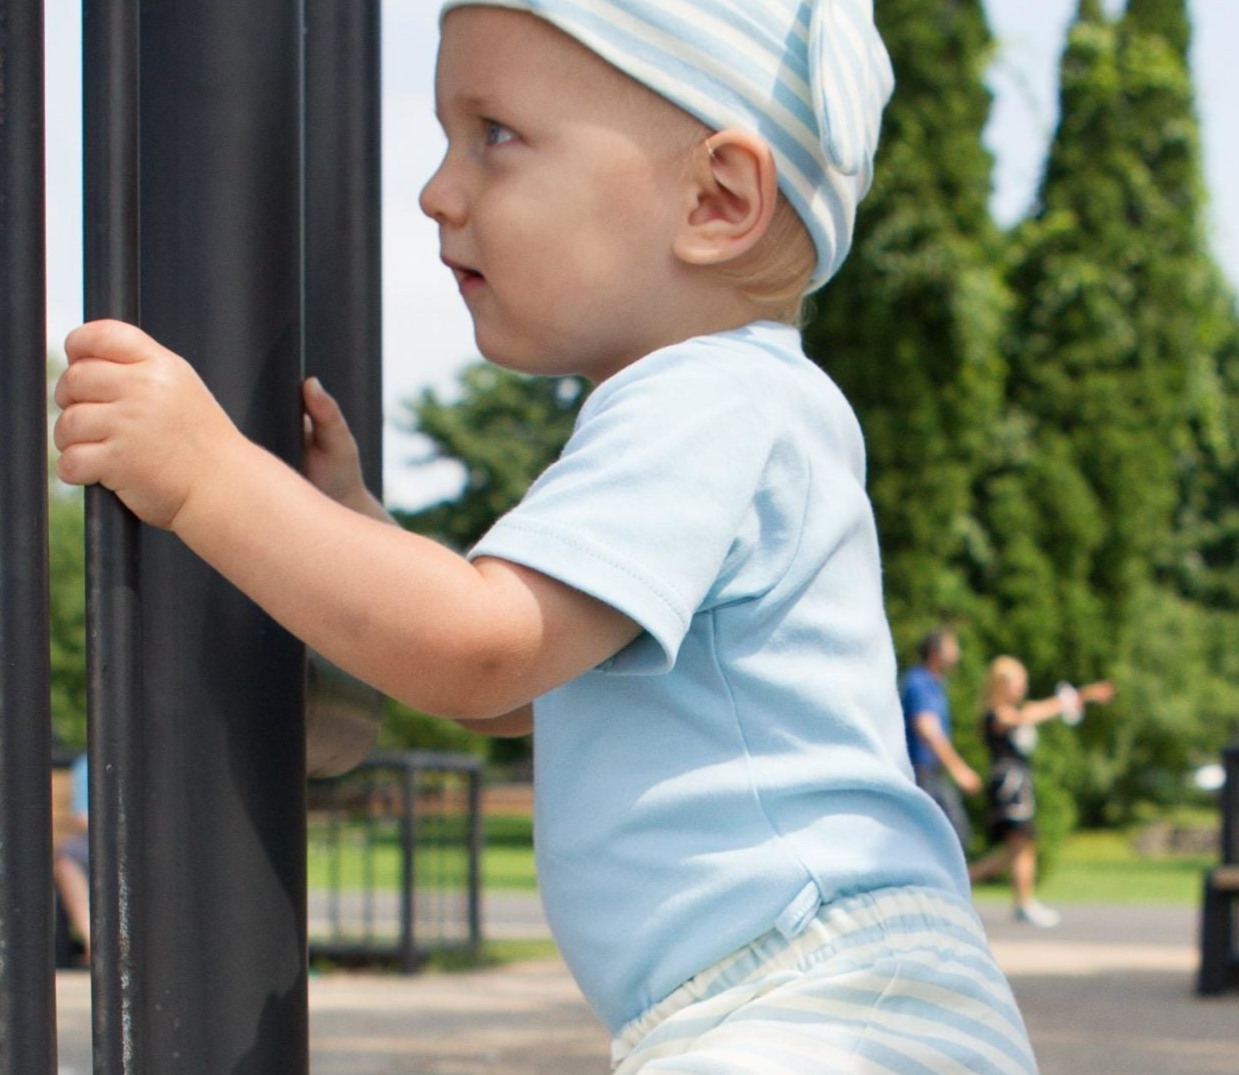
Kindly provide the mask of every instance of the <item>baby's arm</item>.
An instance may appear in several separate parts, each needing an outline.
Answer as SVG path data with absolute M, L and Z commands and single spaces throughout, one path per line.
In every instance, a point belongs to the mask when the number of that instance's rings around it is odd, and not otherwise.
M 310 483 L 339 503 L 369 517 L 398 525 L 377 499 L 365 487 L 357 444 L 337 403 L 316 378 L 309 378 L 303 385 L 305 416 L 304 472 Z M 493 718 L 476 720 L 461 719 L 456 722 L 473 733 L 495 737 L 520 737 L 533 733 L 533 706 L 528 702 L 516 710 Z
M 499 738 L 513 738 L 528 735 L 533 732 L 534 722 L 533 707 L 532 703 L 528 703 L 515 710 L 489 720 L 478 720 L 460 719 L 455 721 L 468 731 Z
M 70 363 L 55 392 L 63 412 L 56 425 L 60 477 L 77 485 L 99 482 L 115 491 L 143 521 L 173 530 L 192 549 L 306 643 L 349 672 L 418 709 L 449 717 L 475 719 L 503 716 L 610 657 L 638 634 L 637 624 L 608 605 L 528 568 L 491 557 L 470 562 L 436 543 L 351 510 L 325 496 L 283 463 L 241 435 L 188 364 L 131 325 L 102 321 L 78 328 L 65 343 Z

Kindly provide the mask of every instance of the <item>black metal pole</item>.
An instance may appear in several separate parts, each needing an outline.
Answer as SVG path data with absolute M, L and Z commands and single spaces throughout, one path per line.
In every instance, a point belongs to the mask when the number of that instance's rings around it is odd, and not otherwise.
M 0 0 L 0 292 L 6 309 L 0 321 L 0 1070 L 28 1075 L 52 1075 L 56 1068 L 51 874 L 49 593 L 47 578 L 47 444 L 43 12 L 42 0 Z
M 308 1069 L 305 878 L 304 648 L 167 533 L 140 529 L 138 586 L 142 631 L 139 753 L 143 804 L 140 860 L 122 881 L 141 914 L 128 940 L 141 981 L 129 1014 L 142 1054 L 123 1075 L 303 1075 Z M 142 328 L 192 362 L 244 433 L 292 463 L 299 457 L 301 439 L 303 156 L 302 0 L 139 0 L 139 301 Z
M 90 789 L 92 1012 L 95 1071 L 101 1075 L 143 1071 L 142 1042 L 137 1017 L 147 983 L 135 951 L 144 892 L 130 880 L 142 875 L 143 827 L 141 665 L 142 639 L 138 585 L 139 524 L 116 497 L 99 486 L 86 489 L 87 689 Z M 88 0 L 83 5 L 84 306 L 87 320 L 106 317 L 139 322 L 138 264 L 138 0 Z
M 357 440 L 368 488 L 382 498 L 382 361 L 380 195 L 380 5 L 378 0 L 306 0 L 307 31 L 306 60 L 306 370 L 319 377 L 340 403 Z
M 482 789 L 481 770 L 479 766 L 468 769 L 466 773 L 468 792 L 467 818 L 468 840 L 467 904 L 468 922 L 468 945 L 470 953 L 476 956 L 480 950 L 482 938 L 481 899 L 481 860 L 484 843 L 484 834 L 481 793 Z
M 401 969 L 405 974 L 413 973 L 417 967 L 415 886 L 417 877 L 416 860 L 417 796 L 417 771 L 415 765 L 406 760 L 400 772 L 402 799 L 401 825 L 402 859 L 400 906 L 400 959 Z
M 1222 864 L 1239 865 L 1239 738 L 1222 750 L 1224 780 L 1219 799 L 1221 815 L 1220 853 Z
M 307 374 L 317 375 L 339 403 L 357 441 L 367 488 L 382 500 L 382 368 L 380 174 L 380 0 L 306 0 L 305 97 L 306 222 L 305 243 L 306 322 L 305 365 Z M 311 653 L 308 712 L 311 776 L 328 775 L 356 762 L 372 745 L 381 719 L 382 696 Z

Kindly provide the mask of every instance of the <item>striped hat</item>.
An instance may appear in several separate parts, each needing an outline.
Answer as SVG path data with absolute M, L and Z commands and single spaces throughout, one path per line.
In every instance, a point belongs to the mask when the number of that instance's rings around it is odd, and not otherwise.
M 809 288 L 821 287 L 839 268 L 850 248 L 857 206 L 870 187 L 882 112 L 895 84 L 889 58 L 873 20 L 873 0 L 446 0 L 443 11 L 480 4 L 531 12 L 554 25 L 630 76 L 673 102 L 715 130 L 738 126 L 762 134 L 773 150 L 781 189 L 806 224 L 816 246 L 818 262 Z

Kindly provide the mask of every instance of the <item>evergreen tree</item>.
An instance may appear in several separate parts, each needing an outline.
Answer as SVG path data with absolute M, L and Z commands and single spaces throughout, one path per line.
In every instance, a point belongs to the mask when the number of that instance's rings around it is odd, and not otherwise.
M 1186 3 L 1181 0 L 1128 0 L 1123 22 L 1127 28 L 1150 38 L 1158 39 L 1162 45 L 1173 52 L 1184 70 L 1189 68 L 1189 52 L 1191 41 L 1191 25 Z
M 1079 764 L 1062 766 L 1087 820 L 1098 820 L 1157 790 L 1141 786 L 1142 763 L 1156 758 L 1161 773 L 1186 764 L 1189 746 L 1208 740 L 1209 705 L 1234 692 L 1218 689 L 1209 640 L 1225 624 L 1210 623 L 1174 582 L 1196 535 L 1184 535 L 1186 476 L 1201 470 L 1201 442 L 1223 446 L 1230 433 L 1211 393 L 1224 323 L 1216 320 L 1217 274 L 1203 244 L 1198 137 L 1182 32 L 1187 20 L 1182 0 L 1141 3 L 1115 24 L 1108 21 L 1094 0 L 1084 0 L 1070 34 L 1061 69 L 1061 120 L 1049 156 L 1037 214 L 1013 236 L 1011 282 L 1017 301 L 1007 342 L 1009 406 L 1031 438 L 1027 460 L 1007 482 L 1020 486 L 1029 506 L 1018 536 L 1046 551 L 1054 570 L 1051 578 L 1012 559 L 1010 523 L 992 505 L 988 516 L 1007 591 L 1051 587 L 1041 650 L 1028 649 L 1034 682 L 1056 673 L 1082 678 L 1107 671 L 1122 680 L 1122 701 L 1081 728 Z
M 1088 674 L 1111 660 L 1127 619 L 1122 606 L 1145 579 L 1153 550 L 1169 538 L 1172 510 L 1174 408 L 1182 392 L 1166 395 L 1154 382 L 1173 368 L 1148 369 L 1141 364 L 1139 336 L 1133 318 L 1138 274 L 1146 267 L 1149 237 L 1136 227 L 1150 221 L 1149 183 L 1130 142 L 1116 32 L 1095 3 L 1086 2 L 1070 33 L 1060 72 L 1061 118 L 1040 192 L 1040 211 L 1014 234 L 1012 288 L 1018 299 L 1007 342 L 1010 402 L 1031 437 L 1027 460 L 1018 467 L 1037 546 L 1048 554 L 1052 576 L 1040 571 L 1035 583 L 1053 593 L 1051 615 L 1040 623 L 1044 645 L 1025 649 L 1034 681 L 1055 674 Z M 1004 549 L 1013 536 L 995 519 L 994 541 Z M 1075 655 L 1076 669 L 1062 668 L 1065 654 Z M 1005 575 L 1018 568 L 1000 559 L 999 571 Z
M 1239 321 L 1232 293 L 1218 272 L 1213 290 L 1212 315 L 1207 322 L 1217 326 L 1221 338 L 1217 346 L 1200 358 L 1192 386 L 1194 418 L 1192 448 L 1181 466 L 1177 545 L 1172 554 L 1175 585 L 1187 596 L 1220 614 L 1239 610 L 1239 401 Z
M 1210 254 L 1204 230 L 1207 205 L 1195 106 L 1189 78 L 1190 23 L 1184 0 L 1131 0 L 1120 24 L 1131 108 L 1140 138 L 1141 155 L 1180 246 L 1166 248 L 1164 259 L 1146 283 L 1148 301 L 1141 303 L 1142 331 L 1155 349 L 1183 356 L 1186 366 L 1186 406 L 1189 428 L 1178 458 L 1179 498 L 1174 547 L 1160 558 L 1165 582 L 1191 597 L 1215 607 L 1239 610 L 1239 516 L 1235 496 L 1239 464 L 1239 380 L 1239 325 L 1233 292 Z
M 997 234 L 987 210 L 992 162 L 980 139 L 991 102 L 982 78 L 992 44 L 979 0 L 878 0 L 875 11 L 896 71 L 897 88 L 885 116 L 874 187 L 861 209 L 854 248 L 842 271 L 816 299 L 817 312 L 805 332 L 808 353 L 837 381 L 859 414 L 866 438 L 870 488 L 882 544 L 888 607 L 901 651 L 942 615 L 977 616 L 971 581 L 975 563 L 991 555 L 975 514 L 974 485 L 977 471 L 1002 439 L 1000 406 L 1003 371 L 998 343 L 1006 301 L 996 263 Z

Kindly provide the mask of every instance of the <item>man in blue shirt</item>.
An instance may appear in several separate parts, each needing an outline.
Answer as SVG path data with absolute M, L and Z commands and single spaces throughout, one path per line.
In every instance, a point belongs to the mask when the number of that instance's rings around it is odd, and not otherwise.
M 983 788 L 981 778 L 962 758 L 952 744 L 950 706 L 943 682 L 960 660 L 960 648 L 954 632 L 948 628 L 939 628 L 925 637 L 918 648 L 921 663 L 905 673 L 901 688 L 901 699 L 905 720 L 908 749 L 917 783 L 943 810 L 956 832 L 966 850 L 972 833 L 960 793 L 975 794 Z

